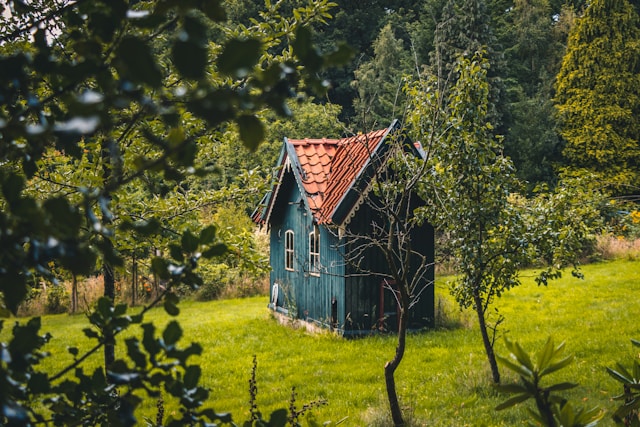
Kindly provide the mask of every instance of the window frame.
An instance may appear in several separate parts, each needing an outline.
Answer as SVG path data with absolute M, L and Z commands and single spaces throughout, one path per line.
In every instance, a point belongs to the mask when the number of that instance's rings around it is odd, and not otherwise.
M 313 276 L 320 276 L 320 235 L 318 225 L 314 226 L 313 231 L 309 233 L 309 274 Z
M 284 258 L 284 266 L 286 271 L 295 271 L 294 267 L 295 249 L 295 235 L 293 230 L 289 229 L 285 231 Z

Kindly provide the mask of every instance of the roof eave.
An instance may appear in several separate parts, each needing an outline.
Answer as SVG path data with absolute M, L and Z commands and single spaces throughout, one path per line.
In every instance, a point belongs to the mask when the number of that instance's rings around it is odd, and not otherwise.
M 385 152 L 382 148 L 388 146 L 385 142 L 388 135 L 400 129 L 400 122 L 395 118 L 381 138 L 371 155 L 357 175 L 350 186 L 336 205 L 336 206 L 329 216 L 329 222 L 338 225 L 342 225 L 350 217 L 350 213 L 359 206 L 358 200 L 362 197 L 365 189 L 357 187 L 363 182 L 363 178 L 369 171 L 372 160 Z
M 254 217 L 254 222 L 264 225 L 265 224 L 269 225 L 269 220 L 282 183 L 283 176 L 286 168 L 284 168 L 287 157 L 287 152 L 283 143 L 283 145 L 277 163 L 279 169 L 277 179 L 270 190 L 266 193 L 256 210 L 257 211 L 261 204 L 265 206 L 263 213 L 258 218 Z M 286 137 L 285 142 L 286 144 Z

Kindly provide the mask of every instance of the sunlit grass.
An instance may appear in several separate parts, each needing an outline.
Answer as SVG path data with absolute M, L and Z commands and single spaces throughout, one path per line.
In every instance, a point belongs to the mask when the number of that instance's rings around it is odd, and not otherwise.
M 292 387 L 296 387 L 298 406 L 317 399 L 326 399 L 329 404 L 313 411 L 319 421 L 345 419 L 343 426 L 385 425 L 387 410 L 383 374 L 384 363 L 392 357 L 395 347 L 394 336 L 347 340 L 327 333 L 311 334 L 302 329 L 294 330 L 278 324 L 270 315 L 265 297 L 204 303 L 183 302 L 178 319 L 184 330 L 183 346 L 195 341 L 203 345 L 204 353 L 196 360 L 203 368 L 202 384 L 211 389 L 210 406 L 219 411 L 231 411 L 238 422 L 248 418 L 248 384 L 253 356 L 257 356 L 258 406 L 265 415 L 275 409 L 287 407 Z M 616 403 L 610 399 L 620 392 L 617 383 L 608 377 L 604 368 L 635 357 L 629 338 L 640 338 L 640 262 L 627 260 L 584 266 L 584 280 L 574 278 L 569 274 L 545 287 L 536 287 L 531 270 L 522 273 L 523 285 L 506 293 L 495 305 L 505 318 L 496 346 L 498 354 L 504 354 L 503 334 L 520 343 L 530 352 L 538 349 L 552 335 L 557 343 L 567 341 L 567 353 L 575 355 L 575 362 L 557 375 L 557 379 L 578 382 L 581 386 L 567 394 L 577 404 L 611 410 Z M 398 391 L 403 405 L 415 425 L 446 426 L 503 426 L 526 425 L 526 413 L 523 407 L 498 413 L 492 409 L 505 398 L 494 391 L 473 312 L 460 313 L 450 299 L 444 279 L 439 279 L 436 291 L 445 307 L 449 307 L 448 319 L 462 326 L 410 335 L 406 355 L 397 373 Z M 43 367 L 49 372 L 59 370 L 72 360 L 65 347 L 89 345 L 80 330 L 88 325 L 82 315 L 43 316 L 43 329 L 55 336 L 47 348 L 55 357 L 48 358 Z M 153 321 L 160 331 L 169 319 L 162 309 L 153 309 L 144 320 Z M 143 407 L 144 415 L 154 417 L 155 401 L 148 399 Z M 511 381 L 515 377 L 502 369 L 504 381 Z M 173 404 L 167 400 L 167 412 L 174 410 Z M 11 322 L 5 322 L 4 339 Z M 604 426 L 614 424 L 605 416 Z M 99 363 L 101 353 L 91 363 Z

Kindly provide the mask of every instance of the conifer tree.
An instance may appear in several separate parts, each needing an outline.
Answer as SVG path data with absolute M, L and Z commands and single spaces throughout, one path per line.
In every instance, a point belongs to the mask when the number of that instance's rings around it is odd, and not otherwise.
M 402 91 L 403 83 L 403 74 L 410 72 L 411 70 L 409 53 L 405 50 L 401 39 L 396 39 L 391 25 L 387 24 L 381 31 L 373 46 L 374 50 L 374 56 L 371 61 L 365 62 L 355 70 L 355 80 L 351 83 L 358 90 L 358 97 L 354 101 L 354 105 L 357 116 L 356 120 L 361 121 L 364 129 L 388 124 L 393 120 L 394 116 L 403 111 L 402 107 L 404 96 Z
M 506 108 L 502 77 L 504 68 L 499 47 L 491 25 L 491 17 L 485 0 L 448 0 L 443 7 L 440 21 L 437 26 L 434 37 L 434 45 L 435 49 L 431 54 L 431 65 L 440 80 L 440 87 L 447 91 L 447 87 L 454 85 L 457 78 L 454 72 L 459 56 L 471 56 L 478 52 L 485 52 L 489 66 L 489 72 L 488 76 L 490 85 L 489 104 L 489 120 L 496 125 L 496 134 L 505 134 L 501 127 Z
M 587 8 L 583 17 L 579 19 L 569 36 L 567 49 L 557 81 L 556 102 L 561 121 L 561 135 L 567 141 L 563 153 L 571 168 L 588 170 L 597 174 L 620 195 L 637 193 L 640 186 L 640 85 L 640 31 L 637 12 L 628 0 L 594 0 Z

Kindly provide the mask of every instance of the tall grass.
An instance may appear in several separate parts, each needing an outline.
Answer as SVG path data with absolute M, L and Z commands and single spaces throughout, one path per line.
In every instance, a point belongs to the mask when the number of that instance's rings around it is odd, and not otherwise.
M 294 330 L 278 323 L 268 312 L 266 296 L 246 299 L 182 303 L 179 319 L 185 333 L 183 343 L 199 342 L 205 350 L 197 361 L 203 368 L 202 384 L 212 389 L 209 405 L 218 411 L 231 411 L 238 422 L 249 418 L 249 386 L 253 357 L 257 356 L 257 404 L 264 415 L 287 406 L 294 386 L 299 404 L 325 398 L 329 404 L 313 411 L 317 420 L 343 420 L 346 426 L 388 426 L 383 371 L 384 363 L 392 357 L 395 347 L 394 336 L 373 336 L 355 340 L 347 340 L 328 333 L 312 333 L 302 328 Z M 567 353 L 575 355 L 576 361 L 568 368 L 558 373 L 558 380 L 576 381 L 582 385 L 568 394 L 573 400 L 586 406 L 598 406 L 610 412 L 615 405 L 611 398 L 620 392 L 619 385 L 605 374 L 605 367 L 636 357 L 629 342 L 629 338 L 640 338 L 640 261 L 621 260 L 584 266 L 585 280 L 576 279 L 568 275 L 544 288 L 533 283 L 533 271 L 522 271 L 522 286 L 511 290 L 498 300 L 496 306 L 505 319 L 501 326 L 502 333 L 531 351 L 540 347 L 550 335 L 558 342 L 567 341 Z M 524 407 L 498 413 L 492 409 L 506 398 L 494 390 L 473 313 L 459 311 L 447 292 L 446 277 L 436 284 L 442 328 L 409 336 L 406 356 L 397 373 L 398 391 L 412 425 L 449 426 L 503 426 L 526 425 L 527 415 Z M 43 317 L 43 329 L 55 336 L 47 348 L 54 356 L 47 359 L 43 368 L 52 373 L 72 360 L 65 347 L 88 345 L 81 331 L 87 325 L 83 316 L 56 315 Z M 169 320 L 162 309 L 152 310 L 145 320 L 154 322 L 160 328 Z M 156 401 L 148 398 L 140 415 L 154 418 Z M 167 416 L 176 405 L 165 395 Z M 506 354 L 500 338 L 495 346 L 498 354 Z M 504 382 L 515 380 L 504 369 Z M 6 339 L 6 326 L 0 337 Z M 607 419 L 602 425 L 614 425 Z

